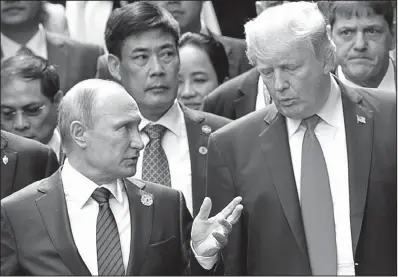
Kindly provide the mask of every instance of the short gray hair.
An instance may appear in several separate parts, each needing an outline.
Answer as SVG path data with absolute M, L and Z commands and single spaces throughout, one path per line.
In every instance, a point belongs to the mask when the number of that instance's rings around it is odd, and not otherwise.
M 318 58 L 323 57 L 328 60 L 332 60 L 334 65 L 336 60 L 335 55 L 335 47 L 326 29 L 327 24 L 323 15 L 318 8 L 316 3 L 311 3 L 310 2 L 292 2 L 266 9 L 259 16 L 245 24 L 245 28 L 247 48 L 247 56 L 252 65 L 256 65 L 258 60 L 264 59 L 277 52 L 282 47 L 288 48 L 290 44 L 300 41 L 308 41 L 311 48 Z
M 58 125 L 64 150 L 68 150 L 67 149 L 72 140 L 70 133 L 70 126 L 73 121 L 80 121 L 88 127 L 91 128 L 95 123 L 96 119 L 94 105 L 95 107 L 96 96 L 98 91 L 111 84 L 120 85 L 115 82 L 97 79 L 89 79 L 78 83 L 70 89 L 61 102 L 58 109 Z

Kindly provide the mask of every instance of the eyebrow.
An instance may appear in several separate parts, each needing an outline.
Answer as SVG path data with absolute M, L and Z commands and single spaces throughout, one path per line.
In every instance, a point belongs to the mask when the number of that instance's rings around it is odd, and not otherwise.
M 131 53 L 138 52 L 142 52 L 151 51 L 151 49 L 149 48 L 142 47 L 139 47 L 132 49 Z M 168 43 L 164 44 L 156 48 L 155 50 L 162 50 L 168 48 L 174 48 L 175 44 L 174 46 L 172 43 Z
M 23 108 L 25 108 L 33 106 L 40 106 L 45 104 L 41 103 L 38 103 L 34 102 L 36 103 L 31 103 L 23 106 L 19 108 L 25 109 Z M 14 107 L 10 106 L 1 104 L 0 108 L 1 107 L 2 108 L 13 109 L 17 109 Z

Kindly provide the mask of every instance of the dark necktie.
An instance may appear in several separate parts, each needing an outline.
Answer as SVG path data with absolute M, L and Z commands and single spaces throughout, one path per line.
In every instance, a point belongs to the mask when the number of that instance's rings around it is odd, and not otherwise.
M 313 275 L 337 275 L 337 257 L 335 227 L 332 199 L 326 162 L 319 142 L 314 132 L 315 127 L 320 120 L 319 116 L 315 115 L 303 120 L 303 123 L 307 126 L 307 130 L 304 136 L 302 148 L 301 177 L 301 209 L 310 261 Z
M 98 276 L 108 276 L 110 275 L 119 276 L 125 275 L 120 240 L 117 225 L 109 204 L 110 191 L 104 187 L 98 188 L 93 192 L 92 197 L 99 205 L 99 211 L 97 219 L 96 232 L 97 255 L 98 267 Z
M 149 124 L 143 130 L 148 136 L 150 140 L 146 146 L 144 151 L 142 171 L 142 179 L 148 181 L 160 184 L 167 186 L 171 186 L 171 180 L 168 161 L 164 150 L 161 145 L 161 140 L 166 130 L 166 127 L 156 124 L 155 125 Z

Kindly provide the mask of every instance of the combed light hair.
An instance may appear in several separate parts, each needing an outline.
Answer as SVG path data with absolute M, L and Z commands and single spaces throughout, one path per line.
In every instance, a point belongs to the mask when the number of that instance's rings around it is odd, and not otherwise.
M 335 65 L 335 47 L 330 38 L 327 32 L 325 18 L 315 3 L 303 2 L 290 2 L 264 10 L 259 16 L 245 24 L 245 28 L 247 48 L 247 56 L 252 65 L 256 65 L 258 60 L 264 60 L 269 58 L 283 50 L 289 49 L 291 45 L 300 41 L 308 41 L 309 45 L 316 55 L 318 59 L 322 58 L 326 60 L 331 60 Z
M 107 80 L 95 79 L 87 79 L 73 86 L 62 99 L 58 108 L 58 125 L 64 150 L 67 151 L 72 140 L 70 133 L 70 126 L 73 121 L 79 121 L 91 129 L 98 119 L 95 113 L 96 109 L 94 108 L 97 95 L 107 89 L 114 90 L 116 85 L 117 86 L 123 87 L 115 82 Z

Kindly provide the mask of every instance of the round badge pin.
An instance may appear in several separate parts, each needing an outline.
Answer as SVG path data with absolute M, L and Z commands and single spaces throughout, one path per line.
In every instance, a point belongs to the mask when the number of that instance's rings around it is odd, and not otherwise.
M 199 153 L 203 155 L 206 155 L 208 151 L 208 149 L 206 147 L 202 146 L 199 148 Z
M 153 203 L 153 198 L 148 194 L 143 194 L 141 197 L 141 203 L 146 206 L 151 206 Z
M 202 128 L 202 132 L 208 135 L 209 134 L 211 133 L 211 127 L 207 125 L 203 125 Z

